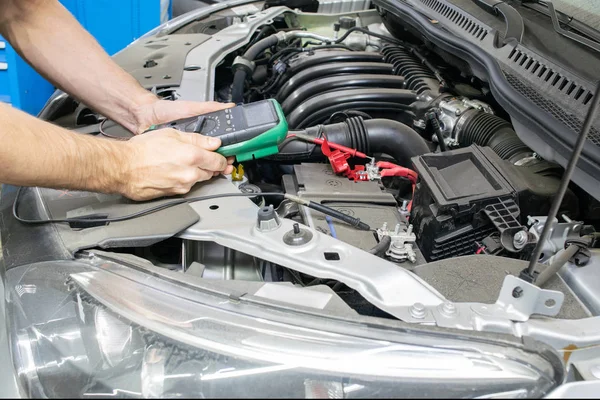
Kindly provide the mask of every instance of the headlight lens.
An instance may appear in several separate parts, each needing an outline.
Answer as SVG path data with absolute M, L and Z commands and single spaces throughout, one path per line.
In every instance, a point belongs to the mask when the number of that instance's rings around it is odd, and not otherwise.
M 110 262 L 94 260 L 45 263 L 7 271 L 8 302 L 7 307 L 15 367 L 27 392 L 33 396 L 62 397 L 300 397 L 315 398 L 404 397 L 540 397 L 563 381 L 562 363 L 555 353 L 547 351 L 542 355 L 507 342 L 497 342 L 471 334 L 467 336 L 392 323 L 341 320 L 239 300 Z

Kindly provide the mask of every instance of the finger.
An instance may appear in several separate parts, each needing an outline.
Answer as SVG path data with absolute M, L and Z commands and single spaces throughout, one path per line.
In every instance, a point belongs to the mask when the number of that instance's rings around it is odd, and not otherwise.
M 228 165 L 232 165 L 235 161 L 235 157 L 233 156 L 229 157 L 227 157 L 227 163 Z
M 227 167 L 227 162 L 225 158 L 219 154 L 209 151 L 202 149 L 198 149 L 197 153 L 197 157 L 195 165 L 196 166 L 202 169 L 213 172 L 219 172 L 224 171 Z
M 180 132 L 178 131 L 180 135 L 180 139 L 184 142 L 204 149 L 213 151 L 218 149 L 221 145 L 221 141 L 219 138 L 215 138 L 202 135 L 196 133 L 186 132 Z
M 228 165 L 222 173 L 226 175 L 230 175 L 233 172 L 234 168 L 232 165 Z
M 196 168 L 198 172 L 197 175 L 196 182 L 200 182 L 205 181 L 210 179 L 214 176 L 214 172 L 205 170 L 200 168 Z
M 178 176 L 180 183 L 174 186 L 170 191 L 171 193 L 178 194 L 184 194 L 188 193 L 195 184 L 199 182 L 205 181 L 209 179 L 213 176 L 212 172 L 208 171 L 195 167 L 191 167 L 183 171 Z
M 179 183 L 175 186 L 184 187 L 190 187 L 196 183 L 200 181 L 206 180 L 212 176 L 212 172 L 206 171 L 194 166 L 189 166 L 191 167 L 186 168 L 178 173 L 175 181 Z

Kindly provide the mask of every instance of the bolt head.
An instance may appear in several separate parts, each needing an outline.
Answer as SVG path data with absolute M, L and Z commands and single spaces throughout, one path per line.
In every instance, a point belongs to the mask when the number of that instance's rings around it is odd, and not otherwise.
M 519 286 L 518 286 L 514 288 L 512 294 L 513 298 L 518 298 L 522 297 L 523 293 L 523 289 Z
M 521 249 L 524 247 L 528 240 L 528 236 L 526 232 L 524 231 L 519 231 L 514 235 L 513 240 L 513 244 L 516 249 Z
M 411 316 L 417 319 L 422 319 L 424 318 L 426 314 L 426 310 L 425 306 L 421 303 L 414 303 L 411 308 L 410 311 Z
M 442 311 L 444 314 L 451 315 L 456 313 L 456 309 L 455 305 L 451 302 L 447 301 L 448 302 L 444 302 L 442 306 Z

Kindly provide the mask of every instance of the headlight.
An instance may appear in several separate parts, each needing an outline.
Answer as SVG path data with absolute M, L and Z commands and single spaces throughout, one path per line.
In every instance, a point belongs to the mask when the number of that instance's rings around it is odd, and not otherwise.
M 182 283 L 175 277 L 183 275 L 161 276 L 99 259 L 44 263 L 7 271 L 7 312 L 15 367 L 25 391 L 34 396 L 61 397 L 302 397 L 347 398 L 370 397 L 541 397 L 563 381 L 563 368 L 559 356 L 541 344 L 530 350 L 515 341 L 492 340 L 476 333 L 459 333 L 361 317 L 353 321 L 274 306 L 209 290 L 203 283 Z

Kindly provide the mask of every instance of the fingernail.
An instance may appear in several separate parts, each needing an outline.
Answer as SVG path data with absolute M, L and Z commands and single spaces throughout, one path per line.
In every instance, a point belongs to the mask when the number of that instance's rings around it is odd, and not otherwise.
M 213 137 L 209 138 L 208 143 L 209 141 L 209 145 L 214 146 L 220 145 L 220 140 L 216 138 L 211 138 Z

